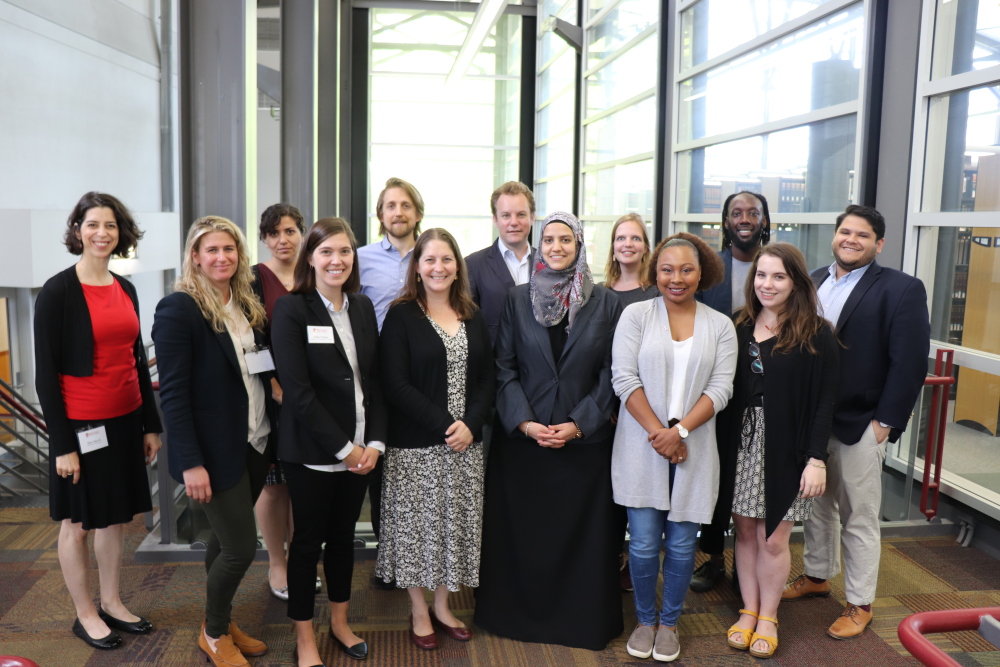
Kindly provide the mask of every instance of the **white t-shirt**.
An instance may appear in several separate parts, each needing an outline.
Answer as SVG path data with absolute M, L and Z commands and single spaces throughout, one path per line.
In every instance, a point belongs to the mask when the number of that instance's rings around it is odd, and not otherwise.
M 692 347 L 693 336 L 683 341 L 673 341 L 673 366 L 668 419 L 681 419 L 685 416 L 684 409 L 686 377 L 688 364 Z

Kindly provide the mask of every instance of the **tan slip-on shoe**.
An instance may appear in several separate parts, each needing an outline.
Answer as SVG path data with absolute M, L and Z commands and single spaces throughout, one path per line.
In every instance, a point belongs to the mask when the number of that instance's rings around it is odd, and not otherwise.
M 819 584 L 813 582 L 804 574 L 800 575 L 786 586 L 781 595 L 781 600 L 789 600 L 800 599 L 808 597 L 830 597 L 830 587 L 829 580 Z
M 215 651 L 212 650 L 205 637 L 203 629 L 199 634 L 198 643 L 199 648 L 206 661 L 211 663 L 216 667 L 249 667 L 249 663 L 232 642 L 232 638 L 228 635 L 221 636 L 217 642 Z
M 872 619 L 873 613 L 865 610 L 856 605 L 849 603 L 839 618 L 832 624 L 828 630 L 828 635 L 833 638 L 840 640 L 853 638 L 862 634 Z
M 267 645 L 261 641 L 251 637 L 238 628 L 237 624 L 231 620 L 228 630 L 233 642 L 236 647 L 244 656 L 251 657 L 258 657 L 266 654 L 268 650 Z

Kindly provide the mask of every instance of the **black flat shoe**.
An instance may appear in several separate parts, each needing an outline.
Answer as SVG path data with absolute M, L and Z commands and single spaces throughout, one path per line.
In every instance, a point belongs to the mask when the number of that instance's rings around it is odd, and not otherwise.
M 292 659 L 296 667 L 298 667 L 298 660 L 297 647 L 294 647 L 292 655 Z M 313 665 L 312 667 L 326 667 L 322 663 L 317 665 Z
M 77 617 L 72 627 L 73 633 L 93 648 L 105 650 L 111 650 L 119 648 L 124 644 L 121 637 L 113 631 L 105 637 L 99 639 L 95 639 L 90 636 L 83 627 Z
M 123 631 L 132 634 L 146 634 L 152 632 L 154 628 L 150 621 L 142 617 L 136 622 L 129 622 L 120 620 L 113 617 L 101 608 L 98 609 L 99 616 L 110 628 Z
M 368 658 L 368 648 L 367 643 L 363 641 L 349 647 L 342 643 L 334 634 L 331 629 L 329 633 L 330 638 L 339 645 L 342 651 L 351 658 L 362 660 Z

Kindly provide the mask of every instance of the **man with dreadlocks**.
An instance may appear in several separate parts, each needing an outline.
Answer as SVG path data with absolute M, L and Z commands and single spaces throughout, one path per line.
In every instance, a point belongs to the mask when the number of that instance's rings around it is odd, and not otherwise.
M 746 191 L 742 191 L 728 196 L 723 207 L 722 236 L 722 249 L 719 253 L 725 266 L 725 279 L 723 283 L 708 290 L 697 293 L 696 298 L 712 308 L 729 315 L 743 308 L 745 301 L 745 283 L 755 255 L 760 248 L 768 243 L 770 236 L 769 212 L 767 202 L 763 195 Z M 725 574 L 724 551 L 725 534 L 730 522 L 730 507 L 717 507 L 712 524 L 702 525 L 699 549 L 710 557 L 693 574 L 689 589 L 698 592 L 709 591 Z M 734 566 L 733 573 L 733 586 L 738 590 L 738 582 Z

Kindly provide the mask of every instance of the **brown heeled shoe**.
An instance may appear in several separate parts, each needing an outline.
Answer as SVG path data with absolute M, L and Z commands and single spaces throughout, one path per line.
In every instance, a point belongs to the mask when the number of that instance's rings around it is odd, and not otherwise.
M 431 634 L 422 636 L 416 634 L 414 627 L 414 623 L 412 613 L 409 618 L 410 628 L 410 637 L 413 643 L 419 648 L 425 650 L 432 650 L 438 648 L 438 640 L 436 634 L 432 632 Z
M 464 625 L 457 627 L 450 626 L 441 621 L 436 615 L 433 608 L 429 608 L 429 613 L 432 625 L 441 629 L 450 637 L 458 641 L 469 641 L 472 637 L 472 631 L 469 627 Z

